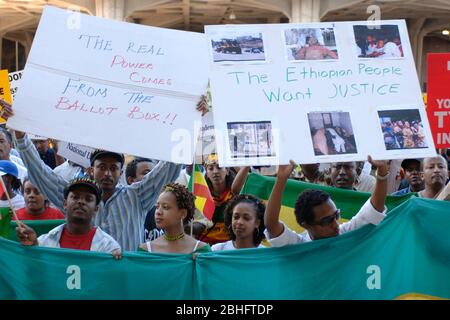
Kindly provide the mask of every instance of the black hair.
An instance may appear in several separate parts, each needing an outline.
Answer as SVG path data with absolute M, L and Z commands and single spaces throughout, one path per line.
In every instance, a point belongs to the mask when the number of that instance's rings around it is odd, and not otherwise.
M 225 185 L 227 190 L 231 189 L 231 187 L 235 178 L 236 174 L 234 171 L 230 170 L 231 168 L 227 170 L 227 174 L 225 178 Z M 210 190 L 212 194 L 214 189 L 212 183 L 208 177 L 206 173 L 205 174 L 205 179 L 207 183 L 209 190 Z M 207 166 L 205 166 L 206 171 L 207 170 Z
M 314 213 L 313 211 L 314 207 L 318 206 L 326 202 L 330 199 L 330 195 L 324 191 L 318 190 L 312 190 L 308 189 L 301 193 L 298 198 L 296 202 L 294 211 L 296 218 L 297 223 L 300 225 L 305 222 L 309 224 L 313 223 L 315 219 L 314 218 Z
M 266 207 L 262 201 L 252 195 L 246 194 L 239 194 L 241 195 L 234 196 L 227 204 L 224 210 L 224 223 L 230 237 L 233 242 L 236 238 L 231 226 L 234 207 L 240 203 L 248 203 L 254 206 L 255 210 L 256 218 L 260 220 L 258 228 L 254 230 L 253 237 L 254 246 L 258 246 L 264 238 L 264 232 L 265 228 L 264 223 L 264 215 Z
M 0 127 L 0 133 L 3 133 L 10 144 L 12 144 L 12 136 L 10 132 L 5 128 L 4 127 Z
M 187 209 L 187 214 L 183 221 L 184 226 L 193 219 L 195 211 L 195 196 L 191 193 L 187 187 L 178 183 L 169 183 L 163 187 L 162 192 L 171 192 L 175 196 L 177 205 L 179 209 Z
M 153 164 L 153 162 L 151 159 L 145 158 L 137 157 L 127 164 L 125 172 L 126 178 L 127 180 L 129 177 L 136 178 L 137 165 L 142 162 L 149 162 Z
M 25 186 L 26 182 L 29 182 L 34 185 L 31 181 L 29 177 L 27 176 L 23 179 L 22 186 L 21 191 L 22 189 L 22 195 L 25 195 Z M 42 192 L 35 186 L 35 187 L 44 198 L 44 207 L 47 208 L 50 206 L 50 202 Z

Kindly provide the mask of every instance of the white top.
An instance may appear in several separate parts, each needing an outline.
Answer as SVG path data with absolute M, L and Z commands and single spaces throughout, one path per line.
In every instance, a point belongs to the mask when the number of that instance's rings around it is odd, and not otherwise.
M 75 178 L 81 173 L 79 172 L 83 172 L 83 168 L 79 166 L 71 164 L 67 159 L 65 162 L 58 166 L 53 169 L 53 172 L 62 177 L 65 181 L 70 181 Z
M 349 221 L 345 223 L 339 225 L 339 233 L 342 234 L 359 228 L 370 223 L 376 225 L 378 225 L 384 218 L 386 216 L 387 208 L 385 207 L 383 212 L 378 212 L 372 205 L 369 198 L 357 214 Z M 282 221 L 284 229 L 280 236 L 274 238 L 270 238 L 267 228 L 264 232 L 266 238 L 270 243 L 274 247 L 281 247 L 286 245 L 302 243 L 312 241 L 307 231 L 302 232 L 304 233 L 299 234 L 294 231 L 290 229 Z
M 215 244 L 211 247 L 212 251 L 216 251 L 233 250 L 237 250 L 240 248 L 236 248 L 234 245 L 232 240 L 228 240 L 230 241 Z M 257 248 L 265 248 L 261 243 Z
M 15 195 L 11 200 L 13 208 L 16 210 L 20 209 L 25 207 L 25 202 L 23 196 L 19 194 L 15 194 Z M 9 201 L 7 200 L 0 200 L 0 207 L 10 207 Z
M 372 193 L 375 189 L 376 182 L 376 178 L 374 176 L 366 174 L 365 172 L 361 172 L 361 173 L 357 179 L 358 183 L 355 183 L 354 187 L 359 191 Z
M 147 241 L 146 244 L 148 253 L 149 252 L 150 253 L 152 252 L 151 245 L 151 241 Z M 194 252 L 197 250 L 199 243 L 200 245 L 200 240 L 197 240 L 193 249 L 192 252 Z
M 110 235 L 106 233 L 98 227 L 96 227 L 96 231 L 92 240 L 90 251 L 102 252 L 107 253 L 111 253 L 116 250 L 121 249 L 119 244 Z M 60 239 L 66 223 L 58 226 L 51 230 L 46 234 L 39 236 L 38 240 L 39 246 L 46 247 L 56 248 L 60 248 Z

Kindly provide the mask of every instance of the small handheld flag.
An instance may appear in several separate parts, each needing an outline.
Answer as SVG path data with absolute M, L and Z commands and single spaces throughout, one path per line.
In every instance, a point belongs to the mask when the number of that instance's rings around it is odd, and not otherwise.
M 200 169 L 199 165 L 195 164 L 193 170 L 191 177 L 189 181 L 189 190 L 196 196 L 195 205 L 198 210 L 200 210 L 207 219 L 211 220 L 214 214 L 215 208 L 215 204 L 207 184 L 205 179 Z

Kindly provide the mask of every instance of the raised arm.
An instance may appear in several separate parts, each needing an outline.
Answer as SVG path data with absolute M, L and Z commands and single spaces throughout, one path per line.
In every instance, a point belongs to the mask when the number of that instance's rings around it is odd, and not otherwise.
M 142 207 L 145 211 L 149 211 L 156 201 L 156 199 L 161 191 L 164 185 L 168 183 L 176 180 L 180 173 L 181 169 L 181 165 L 169 162 L 161 161 L 149 172 L 145 175 L 143 179 L 139 182 L 134 183 L 126 188 L 134 189 L 137 193 L 137 195 L 141 202 Z
M 238 194 L 240 193 L 249 173 L 250 167 L 241 167 L 236 176 L 232 184 L 231 188 L 231 192 L 234 194 Z
M 368 158 L 369 163 L 377 168 L 377 172 L 375 188 L 373 192 L 370 200 L 373 207 L 379 212 L 383 212 L 385 207 L 385 201 L 387 193 L 389 171 L 388 170 L 387 161 L 374 161 L 370 155 Z
M 266 209 L 264 216 L 264 222 L 270 237 L 271 238 L 275 238 L 279 236 L 284 230 L 283 224 L 279 221 L 279 217 L 282 201 L 282 195 L 286 184 L 288 179 L 296 165 L 292 160 L 289 165 L 280 165 L 278 169 L 277 176 L 276 180 L 267 204 Z
M 15 133 L 16 147 L 20 154 L 25 166 L 28 170 L 28 174 L 32 183 L 59 209 L 64 213 L 65 213 L 63 206 L 64 196 L 63 192 L 68 182 L 53 172 L 54 171 L 42 161 L 35 147 L 29 138 L 22 132 L 16 131 Z

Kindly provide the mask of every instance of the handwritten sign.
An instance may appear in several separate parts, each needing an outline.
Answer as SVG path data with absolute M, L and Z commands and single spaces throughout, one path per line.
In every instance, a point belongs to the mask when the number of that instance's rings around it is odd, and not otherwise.
M 224 166 L 286 164 L 291 159 L 303 163 L 364 160 L 370 154 L 376 159 L 391 159 L 411 157 L 424 157 L 435 153 L 410 46 L 405 21 L 382 21 L 378 29 L 363 22 L 350 22 L 293 24 L 206 26 L 205 31 L 207 35 L 210 54 L 211 85 L 217 146 L 220 164 Z
M 450 94 L 449 90 L 450 76 L 450 53 L 434 53 L 428 54 L 427 95 L 427 111 L 435 144 L 437 148 L 450 148 Z
M 15 95 L 17 92 L 19 86 L 20 80 L 22 76 L 23 70 L 19 71 L 9 73 L 8 77 L 10 85 L 11 97 L 12 95 L 12 101 L 14 101 L 15 97 Z
M 8 79 L 8 70 L 0 70 L 0 98 L 4 100 L 9 103 L 12 103 L 9 80 Z M 0 124 L 5 123 L 5 119 L 1 118 L 0 119 Z
M 194 155 L 195 141 L 200 125 L 200 113 L 195 110 L 198 101 L 206 89 L 208 77 L 206 38 L 203 34 L 150 27 L 98 18 L 51 7 L 45 7 L 21 80 L 21 86 L 15 101 L 15 116 L 8 121 L 8 127 L 82 145 L 178 163 L 191 163 Z M 79 26 L 66 25 L 73 15 L 79 15 Z
M 86 168 L 90 167 L 90 158 L 92 153 L 94 149 L 89 147 L 83 146 L 68 142 L 58 141 L 58 154 L 69 160 L 82 166 Z

